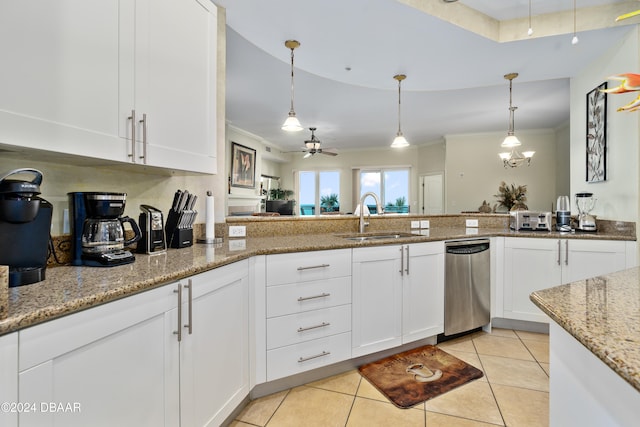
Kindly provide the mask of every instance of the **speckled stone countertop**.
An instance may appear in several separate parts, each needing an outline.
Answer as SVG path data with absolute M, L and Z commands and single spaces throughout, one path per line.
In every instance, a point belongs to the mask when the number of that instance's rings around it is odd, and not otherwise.
M 640 267 L 622 271 L 534 292 L 530 298 L 539 308 L 636 389 L 640 392 Z
M 431 230 L 422 230 L 422 234 L 411 237 L 363 242 L 354 242 L 341 237 L 341 233 L 353 233 L 357 228 L 357 220 L 352 217 L 343 221 L 277 221 L 270 223 L 276 226 L 268 231 L 265 223 L 247 226 L 247 239 L 225 239 L 221 245 L 211 246 L 200 244 L 181 249 L 168 249 L 165 253 L 154 255 L 136 254 L 136 261 L 131 264 L 111 268 L 62 266 L 46 269 L 46 280 L 39 283 L 8 289 L 8 306 L 4 313 L 0 311 L 0 335 L 12 332 L 85 309 L 175 281 L 183 278 L 257 255 L 348 248 L 389 244 L 411 243 L 491 236 L 600 239 L 621 240 L 636 240 L 635 227 L 630 231 L 626 226 L 620 229 L 602 230 L 592 234 L 562 234 L 555 232 L 513 232 L 503 225 L 490 227 L 484 225 L 483 221 L 496 221 L 488 216 L 480 221 L 480 228 L 470 232 L 463 226 L 451 224 L 452 218 L 446 216 L 440 224 L 433 220 Z M 387 230 L 410 232 L 409 218 L 390 218 L 386 219 Z M 384 221 L 377 221 L 371 217 L 371 232 L 380 232 Z

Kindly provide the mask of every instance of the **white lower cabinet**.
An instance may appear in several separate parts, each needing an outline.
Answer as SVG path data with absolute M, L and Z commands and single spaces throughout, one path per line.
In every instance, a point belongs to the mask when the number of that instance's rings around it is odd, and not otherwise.
M 635 259 L 635 255 L 629 257 L 629 252 L 636 253 L 632 246 L 636 242 L 577 239 L 515 238 L 505 238 L 503 292 L 503 318 L 548 323 L 550 319 L 530 301 L 529 296 L 534 291 L 617 271 L 633 266 L 629 260 Z
M 266 276 L 264 298 L 265 311 L 264 324 L 256 329 L 266 330 L 266 338 L 256 340 L 262 344 L 257 350 L 257 358 L 266 357 L 265 373 L 257 373 L 260 380 L 270 381 L 324 366 L 351 358 L 351 249 L 272 255 L 266 257 Z
M 20 409 L 17 405 L 19 401 L 18 398 L 18 333 L 14 332 L 0 337 L 0 404 L 4 405 L 0 411 L 0 425 L 7 427 L 16 427 L 18 424 L 18 410 Z
M 218 426 L 248 394 L 248 296 L 247 263 L 243 261 L 149 291 L 20 331 L 19 376 L 19 402 L 33 402 L 35 411 L 19 413 L 19 426 Z
M 444 242 L 427 243 L 359 248 L 353 250 L 353 311 L 352 324 L 353 344 L 352 353 L 354 357 L 371 353 L 442 333 L 444 328 Z

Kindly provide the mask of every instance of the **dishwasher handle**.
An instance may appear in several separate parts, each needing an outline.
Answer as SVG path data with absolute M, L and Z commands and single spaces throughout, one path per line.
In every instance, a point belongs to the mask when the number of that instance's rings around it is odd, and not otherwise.
M 448 254 L 463 255 L 467 255 L 480 253 L 489 250 L 490 246 L 488 242 L 484 243 L 467 243 L 463 245 L 451 246 L 446 246 L 446 253 Z

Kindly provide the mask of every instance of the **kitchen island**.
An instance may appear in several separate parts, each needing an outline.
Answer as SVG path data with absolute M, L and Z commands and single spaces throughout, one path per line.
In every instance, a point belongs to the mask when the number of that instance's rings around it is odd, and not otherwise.
M 551 318 L 550 331 L 550 418 L 552 426 L 578 425 L 583 426 L 628 426 L 637 425 L 640 405 L 640 268 L 633 268 L 534 292 L 530 299 Z

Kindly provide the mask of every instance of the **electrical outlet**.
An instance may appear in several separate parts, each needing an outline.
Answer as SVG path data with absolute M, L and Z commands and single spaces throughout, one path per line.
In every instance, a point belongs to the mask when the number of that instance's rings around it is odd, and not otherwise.
M 478 220 L 476 219 L 466 219 L 466 227 L 478 227 Z
M 245 237 L 246 235 L 246 227 L 244 226 L 229 226 L 228 233 L 230 238 L 231 237 Z
M 429 220 L 421 220 L 420 223 L 420 228 L 424 229 L 428 229 L 430 228 L 430 224 Z
M 246 240 L 244 239 L 238 239 L 234 240 L 230 240 L 229 243 L 229 251 L 235 251 L 246 250 Z
M 478 233 L 478 229 L 476 228 L 466 228 L 466 235 L 477 235 Z
M 413 221 L 412 219 L 411 224 L 411 229 L 415 229 L 420 228 L 420 221 Z

